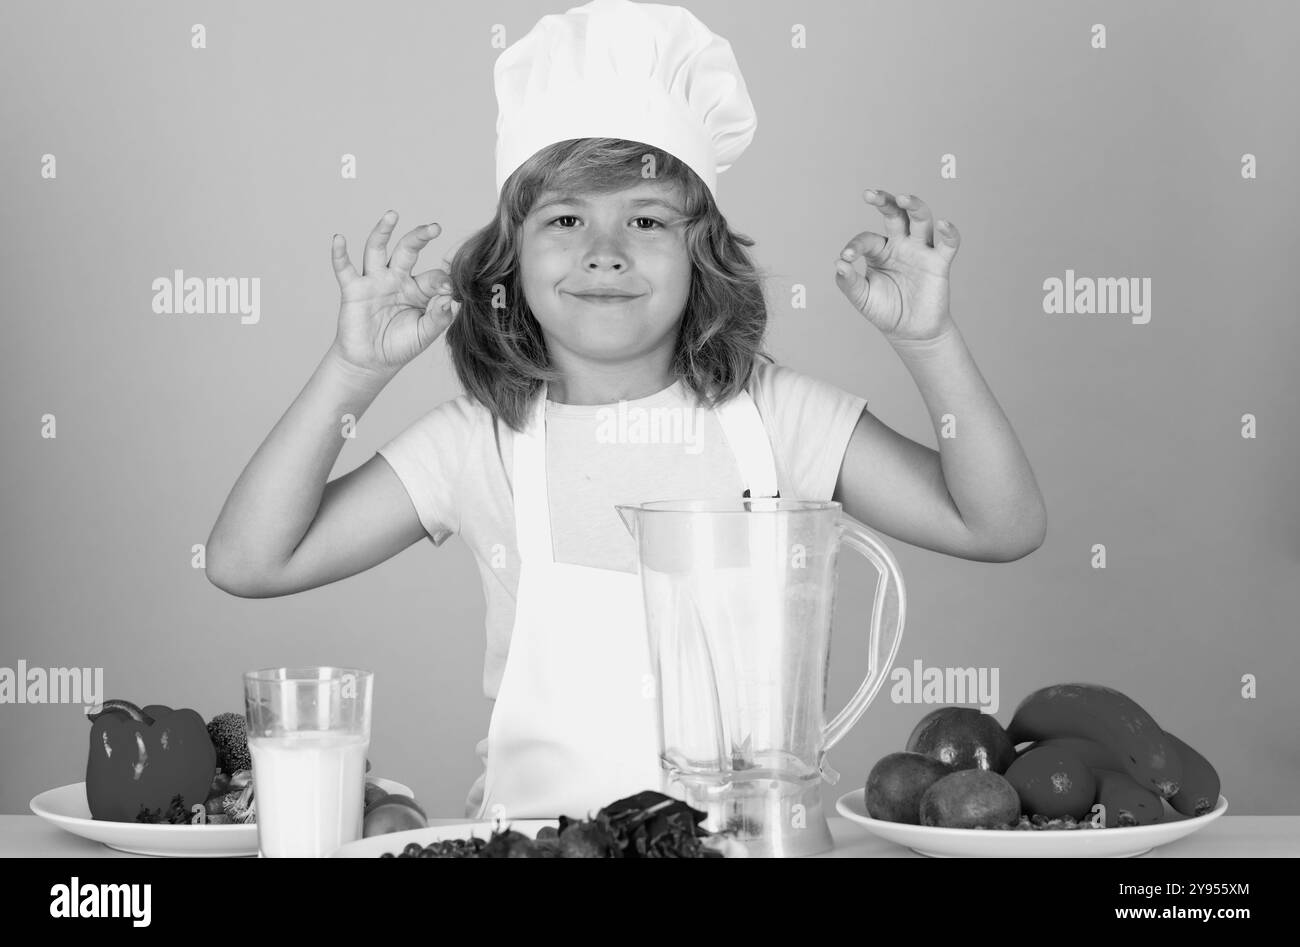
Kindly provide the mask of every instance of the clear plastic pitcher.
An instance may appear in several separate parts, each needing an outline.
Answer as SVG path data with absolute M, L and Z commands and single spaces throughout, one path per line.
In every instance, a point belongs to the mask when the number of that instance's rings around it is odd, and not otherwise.
M 733 500 L 669 500 L 616 507 L 637 541 L 651 657 L 662 729 L 661 751 L 671 793 L 707 814 L 706 829 L 735 831 L 753 855 L 805 855 L 830 850 L 832 843 L 821 804 L 820 782 L 839 778 L 826 762 L 826 754 L 861 717 L 887 677 L 899 647 L 905 612 L 905 589 L 894 557 L 873 532 L 844 512 L 838 502 L 772 498 Z M 848 704 L 827 723 L 825 710 L 838 555 L 841 543 L 865 556 L 879 571 L 871 616 L 866 616 L 868 674 Z

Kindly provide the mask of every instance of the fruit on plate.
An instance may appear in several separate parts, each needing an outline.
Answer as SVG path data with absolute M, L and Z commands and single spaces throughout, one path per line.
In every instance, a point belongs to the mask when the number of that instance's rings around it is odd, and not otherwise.
M 428 827 L 427 815 L 414 799 L 406 795 L 386 794 L 366 808 L 363 819 L 363 837 L 367 838 L 378 835 Z
M 882 757 L 873 767 L 865 784 L 865 803 L 868 814 L 874 819 L 911 824 L 920 824 L 920 799 L 935 781 L 955 771 L 951 766 L 924 754 L 904 751 L 892 753 Z
M 1070 816 L 1078 819 L 1089 812 L 1096 798 L 1097 782 L 1092 770 L 1083 760 L 1066 749 L 1050 746 L 1038 746 L 1016 759 L 1004 775 L 1017 794 L 1021 807 L 1026 811 L 1049 819 Z
M 941 707 L 927 714 L 916 726 L 909 737 L 905 750 L 929 756 L 958 770 L 972 768 L 1004 773 L 1015 757 L 1015 744 L 995 717 L 970 707 Z
M 1164 814 L 1164 807 L 1160 795 L 1140 785 L 1125 773 L 1106 769 L 1092 769 L 1097 785 L 1096 802 L 1104 807 L 1106 828 L 1154 824 L 1161 821 Z
M 1217 806 L 1221 785 L 1217 772 L 1205 757 L 1171 733 L 1165 730 L 1165 735 L 1174 746 L 1183 764 L 1183 776 L 1179 791 L 1169 798 L 1170 805 L 1182 815 L 1199 816 L 1211 811 Z
M 369 809 L 373 803 L 387 795 L 387 792 L 376 783 L 367 779 L 364 786 L 363 809 Z
M 1067 736 L 1088 738 L 1108 748 L 1118 756 L 1122 767 L 1135 781 L 1168 799 L 1178 793 L 1182 777 L 1182 763 L 1175 745 L 1146 710 L 1121 692 L 1101 685 L 1081 683 L 1068 683 L 1044 687 L 1027 696 L 1017 708 L 1007 729 L 1013 744 Z
M 1021 813 L 1019 796 L 1006 778 L 990 770 L 969 767 L 944 776 L 932 784 L 922 795 L 919 812 L 921 825 L 948 828 L 999 828 L 1018 821 Z
M 92 819 L 110 821 L 163 821 L 189 823 L 191 808 L 205 806 L 215 769 L 216 752 L 201 716 L 191 708 L 173 710 L 165 705 L 150 705 L 142 709 L 128 700 L 106 700 L 100 713 L 90 716 L 92 722 L 86 770 L 86 793 Z
M 1018 758 L 1035 747 L 1054 747 L 1075 755 L 1091 768 L 1122 771 L 1124 768 L 1118 754 L 1097 741 L 1081 737 L 1064 736 L 1045 739 L 1029 744 L 1018 753 Z
M 616 847 L 612 837 L 596 839 L 598 833 L 574 826 L 555 845 L 541 844 L 516 830 L 508 829 L 495 833 L 477 855 L 482 858 L 548 858 L 571 857 L 603 858 L 612 857 Z

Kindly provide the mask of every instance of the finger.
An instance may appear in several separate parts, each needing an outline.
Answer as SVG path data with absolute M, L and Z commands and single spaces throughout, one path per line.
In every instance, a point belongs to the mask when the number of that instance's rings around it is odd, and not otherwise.
M 389 268 L 398 272 L 409 275 L 418 257 L 419 252 L 431 241 L 441 234 L 441 226 L 435 222 L 421 227 L 418 227 L 406 234 L 399 242 L 388 264 Z
M 926 246 L 933 246 L 933 216 L 927 205 L 920 199 L 912 195 L 899 195 L 896 200 L 899 206 L 907 213 L 909 221 L 909 239 L 916 240 Z
M 877 264 L 882 263 L 889 258 L 890 243 L 889 239 L 879 234 L 868 231 L 857 234 L 851 238 L 845 246 L 840 255 L 842 260 L 851 262 L 859 257 L 863 258 L 870 264 Z
M 414 281 L 422 293 L 427 296 L 442 295 L 449 295 L 451 291 L 451 281 L 447 273 L 440 269 L 430 269 L 414 276 Z
M 387 248 L 388 239 L 395 228 L 398 216 L 395 211 L 389 210 L 380 220 L 368 237 L 365 247 L 363 265 L 363 275 L 370 275 L 384 268 L 388 257 Z
M 426 312 L 454 312 L 459 311 L 460 303 L 454 299 L 450 293 L 444 292 L 439 292 L 432 295 L 426 307 Z
M 951 221 L 939 220 L 936 225 L 935 248 L 946 261 L 951 262 L 955 256 L 960 245 L 961 239 L 959 233 Z
M 439 334 L 457 317 L 461 305 L 448 297 L 434 297 L 426 307 L 423 319 L 428 319 L 435 333 Z
M 405 319 L 402 328 L 403 333 L 413 327 L 415 332 L 418 346 L 418 352 L 422 353 L 443 333 L 454 317 L 448 313 L 427 306 L 425 311 L 408 322 Z
M 885 226 L 888 235 L 893 238 L 902 239 L 908 236 L 908 221 L 906 213 L 898 206 L 893 196 L 889 192 L 877 189 L 868 189 L 863 196 L 866 201 L 879 209 L 885 218 Z
M 348 254 L 345 238 L 340 234 L 334 234 L 332 244 L 332 263 L 336 278 L 341 288 L 345 288 L 347 284 L 358 278 L 357 272 L 351 263 Z
M 854 306 L 865 313 L 866 307 L 870 298 L 872 287 L 869 279 L 860 274 L 852 264 L 841 260 L 836 263 L 836 281 L 841 290 Z

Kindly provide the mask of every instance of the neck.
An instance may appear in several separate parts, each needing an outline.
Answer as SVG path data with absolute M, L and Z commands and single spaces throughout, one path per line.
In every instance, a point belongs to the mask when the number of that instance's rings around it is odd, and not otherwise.
M 569 353 L 556 353 L 553 364 L 565 374 L 563 378 L 548 385 L 548 399 L 558 403 L 580 405 L 599 405 L 643 398 L 658 393 L 673 384 L 674 377 L 671 371 L 672 350 L 664 350 L 628 363 L 594 362 Z

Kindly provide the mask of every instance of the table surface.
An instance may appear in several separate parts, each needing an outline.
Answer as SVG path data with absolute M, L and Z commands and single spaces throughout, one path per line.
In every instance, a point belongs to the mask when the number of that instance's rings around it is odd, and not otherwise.
M 1234 816 L 1226 815 L 1191 836 L 1158 848 L 1140 857 L 1151 858 L 1223 857 L 1300 857 L 1300 816 Z M 0 815 L 0 857 L 65 857 L 84 858 L 107 857 L 144 857 L 116 851 L 102 844 L 73 835 L 33 815 Z M 863 827 L 843 817 L 831 816 L 828 821 L 835 847 L 833 851 L 816 857 L 922 857 L 905 848 L 879 838 Z M 469 819 L 430 819 L 430 826 L 463 823 Z

